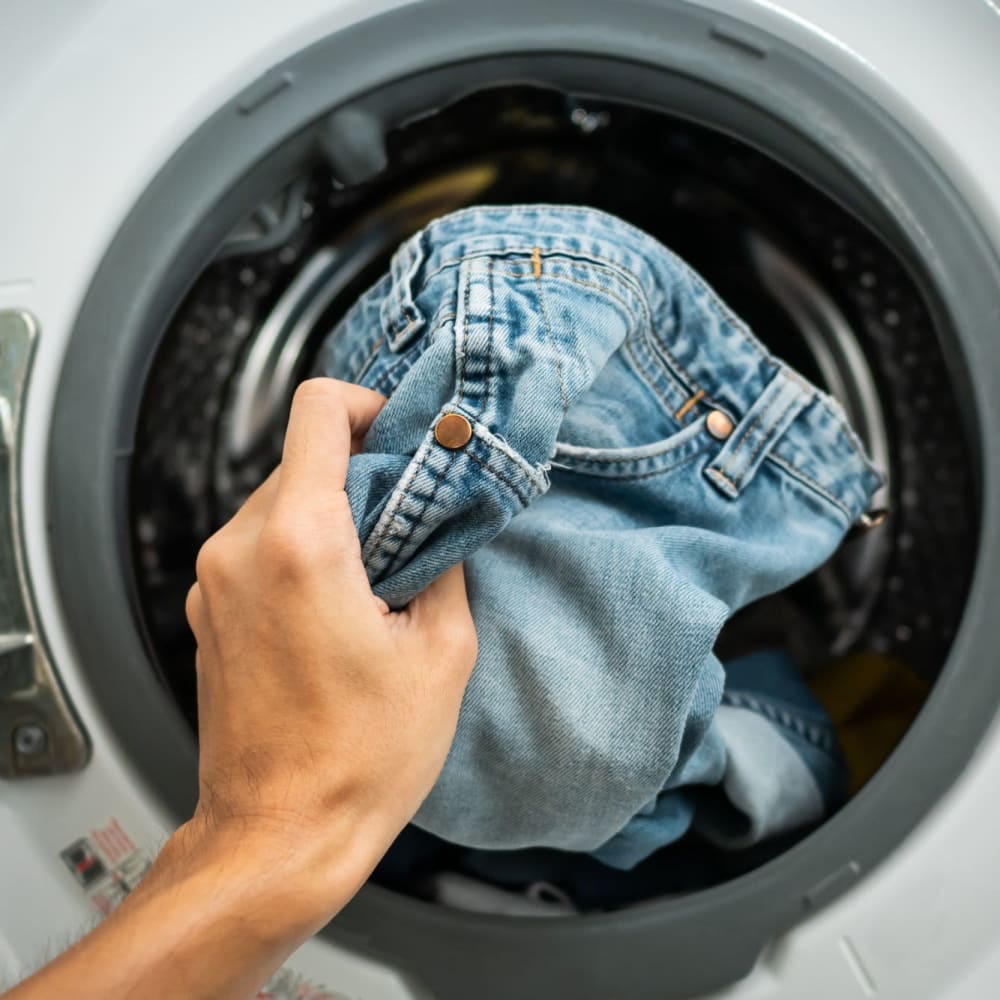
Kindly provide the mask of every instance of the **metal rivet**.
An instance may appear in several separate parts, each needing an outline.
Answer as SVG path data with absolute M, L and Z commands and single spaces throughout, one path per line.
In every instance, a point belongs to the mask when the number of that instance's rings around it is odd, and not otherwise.
M 436 425 L 434 432 L 436 441 L 445 448 L 454 450 L 464 447 L 472 437 L 472 427 L 468 419 L 457 413 L 450 413 L 443 416 Z
M 722 440 L 726 439 L 732 432 L 734 428 L 733 421 L 724 412 L 717 410 L 713 410 L 707 415 L 706 422 L 707 429 L 711 435 L 717 439 Z
M 16 752 L 24 756 L 36 756 L 45 750 L 47 743 L 47 737 L 44 729 L 36 724 L 30 723 L 19 726 L 14 730 L 13 741 Z
M 869 529 L 877 527 L 885 522 L 889 513 L 887 509 L 877 508 L 862 514 L 858 522 L 862 528 Z

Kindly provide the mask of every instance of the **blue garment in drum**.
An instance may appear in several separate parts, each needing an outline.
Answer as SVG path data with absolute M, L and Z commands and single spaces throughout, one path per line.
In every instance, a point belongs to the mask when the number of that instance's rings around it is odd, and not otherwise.
M 837 786 L 837 755 L 829 726 L 787 663 L 778 676 L 762 668 L 728 684 L 712 647 L 726 619 L 741 606 L 793 584 L 829 558 L 882 482 L 837 403 L 769 353 L 694 271 L 657 241 L 622 221 L 592 209 L 541 205 L 471 208 L 435 221 L 398 248 L 389 273 L 361 298 L 329 337 L 319 356 L 318 373 L 360 383 L 390 397 L 349 466 L 347 490 L 372 588 L 393 607 L 402 606 L 447 567 L 463 560 L 481 649 L 445 768 L 414 822 L 444 839 L 479 849 L 543 846 L 587 852 L 625 869 L 692 829 L 720 843 L 747 844 L 820 818 Z

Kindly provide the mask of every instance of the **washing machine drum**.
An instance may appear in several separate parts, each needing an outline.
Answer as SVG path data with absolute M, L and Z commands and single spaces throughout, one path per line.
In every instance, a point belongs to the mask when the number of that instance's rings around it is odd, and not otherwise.
M 451 864 L 444 850 L 415 878 L 386 865 L 330 929 L 409 970 L 438 997 L 680 997 L 708 991 L 745 975 L 768 940 L 849 887 L 897 844 L 956 774 L 997 703 L 970 661 L 951 658 L 979 545 L 978 443 L 962 343 L 975 332 L 981 302 L 969 287 L 996 284 L 968 213 L 946 195 L 933 163 L 899 136 L 879 109 L 816 67 L 771 48 L 755 62 L 752 94 L 740 59 L 714 59 L 722 47 L 745 55 L 756 45 L 677 11 L 659 65 L 637 60 L 610 26 L 589 53 L 500 52 L 473 38 L 473 24 L 444 20 L 432 42 L 425 14 L 410 66 L 360 55 L 399 49 L 411 12 L 367 26 L 363 42 L 345 33 L 318 43 L 248 88 L 188 140 L 138 203 L 112 245 L 80 313 L 63 370 L 51 441 L 50 490 L 54 561 L 69 624 L 86 669 L 131 757 L 179 819 L 191 808 L 195 791 L 193 642 L 182 613 L 197 549 L 276 464 L 291 393 L 340 315 L 385 268 L 398 243 L 432 218 L 465 205 L 546 201 L 598 206 L 634 223 L 689 259 L 770 347 L 838 396 L 888 476 L 885 524 L 854 537 L 813 577 L 734 620 L 719 643 L 724 655 L 776 637 L 812 677 L 859 654 L 898 666 L 913 682 L 890 739 L 880 739 L 856 796 L 826 824 L 762 851 L 734 853 L 691 886 L 676 878 L 681 856 L 668 848 L 629 874 L 600 876 L 606 889 L 573 915 L 549 921 L 492 913 L 488 890 L 460 907 L 441 889 Z M 891 169 L 852 172 L 839 144 L 809 136 L 811 105 L 826 109 L 825 129 L 842 122 L 844 145 L 877 150 Z M 960 741 L 925 754 L 937 721 L 960 710 L 969 724 Z M 927 233 L 955 248 L 961 268 L 932 252 Z M 772 105 L 790 87 L 803 99 L 798 113 Z

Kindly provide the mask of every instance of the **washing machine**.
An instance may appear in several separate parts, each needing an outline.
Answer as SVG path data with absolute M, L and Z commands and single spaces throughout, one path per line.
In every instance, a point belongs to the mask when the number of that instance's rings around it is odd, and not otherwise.
M 1000 779 L 1000 501 L 1000 7 L 993 1 L 833 4 L 815 0 L 366 0 L 222 0 L 209 4 L 123 0 L 5 0 L 0 11 L 0 836 L 0 981 L 13 982 L 114 908 L 141 878 L 168 832 L 191 812 L 197 792 L 191 645 L 181 611 L 197 548 L 274 463 L 291 392 L 340 313 L 381 271 L 396 244 L 431 218 L 466 204 L 545 200 L 597 205 L 637 223 L 688 257 L 773 346 L 839 397 L 888 475 L 882 524 L 849 540 L 831 564 L 723 637 L 734 645 L 778 620 L 803 664 L 859 655 L 904 664 L 920 694 L 848 802 L 824 822 L 695 884 L 678 884 L 670 858 L 632 876 L 629 891 L 600 906 L 516 893 L 440 865 L 420 884 L 384 867 L 328 928 L 296 953 L 261 995 L 349 1000 L 568 998 L 594 1000 L 931 998 L 977 1000 L 997 995 L 1000 966 L 1000 861 L 993 805 Z

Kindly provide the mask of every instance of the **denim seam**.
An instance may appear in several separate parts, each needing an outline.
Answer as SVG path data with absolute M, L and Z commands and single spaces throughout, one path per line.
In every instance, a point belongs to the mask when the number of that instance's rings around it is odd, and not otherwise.
M 639 300 L 646 318 L 646 326 L 642 327 L 638 317 L 629 302 L 609 288 L 594 282 L 587 282 L 569 275 L 547 274 L 548 280 L 559 280 L 584 288 L 595 290 L 619 303 L 626 312 L 631 323 L 640 333 L 646 333 L 644 339 L 650 343 L 654 357 L 661 351 L 666 357 L 658 367 L 676 385 L 682 396 L 702 390 L 704 399 L 708 400 L 704 392 L 657 337 L 650 335 L 654 326 L 649 305 L 642 294 L 631 286 L 618 272 L 607 270 L 619 283 Z M 628 338 L 621 345 L 632 360 L 635 372 L 654 393 L 667 409 L 672 411 L 674 405 L 667 400 L 648 376 L 645 363 L 638 356 Z M 587 267 L 581 262 L 574 262 L 574 266 Z M 518 276 L 529 277 L 527 272 Z
M 748 439 L 753 432 L 771 412 L 777 402 L 777 398 L 770 401 L 756 417 L 748 428 L 738 433 L 737 438 L 732 444 L 729 457 L 721 468 L 729 476 L 733 475 L 732 466 L 734 461 L 745 446 Z
M 598 291 L 621 304 L 628 314 L 629 318 L 634 325 L 638 326 L 638 318 L 631 304 L 610 288 L 595 282 L 588 282 L 571 275 L 545 272 L 540 276 L 536 276 L 533 271 L 514 270 L 505 268 L 496 270 L 496 273 L 520 279 L 538 280 L 539 277 L 562 281 Z M 580 269 L 596 271 L 602 274 L 608 274 L 614 277 L 617 283 L 633 294 L 642 306 L 651 325 L 651 313 L 642 293 L 631 285 L 621 273 L 603 265 L 591 265 L 583 261 L 571 261 L 568 266 Z M 496 260 L 491 256 L 490 260 Z
M 836 745 L 831 735 L 823 731 L 819 724 L 807 722 L 797 715 L 766 700 L 759 699 L 751 695 L 735 691 L 723 691 L 722 702 L 733 707 L 745 709 L 764 716 L 787 729 L 796 733 L 816 748 L 833 754 Z
M 734 327 L 740 335 L 762 360 L 772 358 L 763 348 L 743 321 L 720 303 L 717 294 L 680 258 L 667 248 L 663 248 L 685 276 L 690 279 L 704 295 L 705 300 L 716 316 Z M 642 300 L 648 316 L 653 314 L 643 289 L 632 285 L 631 276 L 616 262 L 595 254 L 553 246 L 542 252 L 543 257 L 561 256 L 571 262 L 571 266 L 614 273 L 630 286 Z M 427 280 L 449 267 L 477 257 L 490 256 L 495 258 L 521 256 L 531 257 L 534 248 L 513 247 L 500 250 L 495 248 L 474 251 L 461 258 L 441 262 L 436 269 L 425 276 Z M 678 372 L 693 385 L 697 384 L 675 358 L 670 355 L 672 362 L 677 365 Z M 533 272 L 510 272 L 516 276 L 530 277 Z
M 726 473 L 735 479 L 739 479 L 741 487 L 746 474 L 753 468 L 753 463 L 765 446 L 773 443 L 772 433 L 765 433 L 745 464 L 745 469 L 738 475 L 733 472 L 733 464 L 752 433 L 774 409 L 777 402 L 775 398 L 758 416 L 752 425 L 743 435 L 725 464 Z M 793 407 L 801 401 L 800 397 L 796 396 L 789 401 L 773 424 L 777 427 Z
M 464 404 L 465 400 L 465 377 L 469 338 L 469 309 L 471 294 L 471 265 L 460 272 L 460 284 L 464 279 L 464 287 L 460 288 L 463 298 L 463 331 L 460 357 L 456 359 L 458 379 L 457 394 L 460 401 Z
M 370 558 L 375 549 L 381 546 L 390 529 L 399 508 L 408 493 L 409 487 L 423 466 L 429 453 L 429 438 L 425 440 L 404 473 L 394 493 L 364 545 L 362 554 L 365 559 Z
M 682 388 L 690 394 L 698 391 L 701 387 L 669 349 L 663 339 L 656 335 L 652 309 L 644 290 L 634 283 L 634 279 L 616 263 L 596 255 L 575 253 L 566 249 L 550 248 L 541 254 L 542 258 L 560 257 L 567 261 L 567 267 L 593 271 L 613 277 L 634 295 L 641 304 L 647 319 L 646 332 L 654 353 L 661 352 L 665 357 L 665 364 L 671 375 L 682 383 Z M 533 247 L 529 249 L 514 248 L 477 251 L 460 258 L 446 260 L 424 277 L 425 284 L 447 268 L 485 257 L 492 261 L 501 257 L 516 256 L 530 257 L 535 252 Z M 567 275 L 547 274 L 549 280 L 561 280 L 598 291 L 615 299 L 627 310 L 634 325 L 639 326 L 637 319 L 629 304 L 606 287 Z M 714 300 L 715 294 L 702 283 L 709 304 L 721 318 L 740 328 L 741 336 L 753 337 L 734 316 L 716 308 Z M 499 273 L 519 278 L 535 278 L 533 270 L 517 270 L 503 269 Z M 697 277 L 679 258 L 675 258 L 688 274 Z M 762 357 L 767 357 L 754 342 L 753 347 Z
M 632 362 L 631 366 L 633 371 L 643 384 L 647 386 L 668 413 L 672 412 L 675 404 L 666 398 L 663 392 L 650 375 L 646 362 L 636 354 L 633 345 L 626 341 L 622 346 L 622 350 Z M 669 371 L 668 367 L 660 365 L 660 369 L 675 387 L 679 388 L 682 395 L 686 395 L 687 391 Z M 703 393 L 700 400 L 711 406 L 711 398 L 700 389 Z
M 400 368 L 407 369 L 412 366 L 416 359 L 413 357 L 415 345 L 407 349 L 393 360 L 391 364 L 380 373 L 377 377 L 371 388 L 376 389 L 385 384 L 387 384 L 391 376 L 395 375 Z M 428 340 L 439 327 L 435 327 L 430 333 L 427 338 Z
M 462 266 L 474 260 L 485 259 L 489 261 L 491 278 L 491 310 L 493 306 L 492 283 L 493 273 L 541 282 L 542 278 L 552 281 L 562 281 L 596 291 L 614 300 L 625 310 L 632 325 L 646 334 L 654 355 L 661 352 L 665 357 L 662 367 L 669 378 L 677 382 L 682 394 L 700 391 L 701 387 L 687 372 L 659 337 L 655 336 L 652 310 L 643 291 L 634 286 L 628 275 L 621 271 L 611 262 L 595 262 L 570 258 L 567 266 L 606 274 L 636 299 L 645 314 L 646 324 L 643 329 L 632 304 L 611 288 L 570 275 L 547 273 L 537 277 L 532 270 L 495 269 L 494 263 L 498 255 L 490 253 L 478 253 L 447 262 L 425 276 L 425 284 L 448 266 Z M 626 341 L 625 345 L 638 373 L 666 407 L 672 406 L 649 380 L 642 370 L 645 366 Z M 565 412 L 568 402 L 560 355 L 556 350 L 556 365 Z M 551 340 L 551 327 L 544 304 L 542 292 L 539 287 L 538 297 L 547 339 Z M 465 343 L 467 346 L 469 288 L 467 274 L 465 294 Z M 460 385 L 464 389 L 464 363 L 465 353 L 463 349 L 462 370 L 459 377 Z M 562 254 L 543 253 L 541 257 L 566 256 Z M 527 255 L 528 251 L 506 251 L 512 253 Z M 703 397 L 710 406 L 711 401 L 707 394 Z
M 862 466 L 875 472 L 884 483 L 884 475 L 867 459 L 865 446 L 844 412 L 834 399 L 821 391 L 815 390 L 812 397 L 817 400 L 827 415 L 833 422 L 837 433 L 844 438 L 847 447 L 861 459 Z
M 404 296 L 404 287 L 407 293 L 407 298 L 412 299 L 412 279 L 415 266 L 419 261 L 419 257 L 413 239 L 404 244 L 403 271 L 401 278 L 396 284 L 396 314 L 402 316 L 406 321 L 402 327 L 394 323 L 395 334 L 394 339 L 420 318 L 419 314 L 411 304 Z
M 402 302 L 402 287 L 406 278 L 407 268 L 406 264 L 410 251 L 409 241 L 401 247 L 400 278 L 393 282 L 392 298 L 391 302 L 393 313 L 393 317 L 390 323 L 392 337 L 394 341 L 405 326 L 400 323 L 400 317 L 408 321 Z
M 705 470 L 707 475 L 721 482 L 730 488 L 734 493 L 739 494 L 739 487 L 721 470 L 711 465 L 709 468 Z
M 541 271 L 534 278 L 537 299 L 546 341 L 554 353 L 557 378 L 559 385 L 563 416 L 567 413 L 569 406 L 569 398 L 562 368 L 561 351 L 560 347 L 554 340 L 545 304 Z
M 390 556 L 390 562 L 381 572 L 380 576 L 384 579 L 392 574 L 405 556 L 405 550 L 407 545 L 412 538 L 420 519 L 432 504 L 445 477 L 457 456 L 457 452 L 451 452 L 446 461 L 437 473 L 429 494 L 421 497 L 408 487 L 407 491 L 411 497 L 423 500 L 419 513 L 414 517 L 406 515 L 409 519 L 409 524 L 403 534 L 397 531 L 382 540 L 381 545 L 395 538 L 399 540 L 399 546 L 395 553 Z M 396 514 L 394 513 L 392 523 L 396 525 Z M 426 466 L 426 460 L 422 464 Z
M 366 373 L 372 366 L 379 351 L 385 340 L 384 335 L 376 339 L 371 350 L 362 363 L 354 377 L 357 382 L 361 381 Z
M 512 479 L 508 477 L 490 464 L 479 457 L 473 451 L 466 451 L 465 456 L 499 481 L 504 484 L 516 495 L 522 506 L 527 507 L 530 502 L 530 497 L 525 495 Z
M 633 278 L 616 263 L 596 255 L 585 255 L 564 249 L 550 248 L 542 253 L 542 258 L 561 257 L 567 261 L 568 266 L 614 276 L 624 286 L 639 300 L 647 317 L 649 330 L 653 329 L 653 313 L 644 290 L 634 282 Z M 533 247 L 524 249 L 491 250 L 477 251 L 463 257 L 442 262 L 436 269 L 425 276 L 425 283 L 447 268 L 484 257 L 495 259 L 510 256 L 524 256 L 530 258 L 534 251 Z M 565 275 L 547 274 L 549 278 L 569 281 L 583 287 L 592 288 L 615 297 L 611 291 L 602 286 Z M 677 373 L 692 385 L 696 385 L 683 367 L 662 343 L 657 339 L 664 352 L 676 367 Z M 520 278 L 534 278 L 533 270 L 515 271 L 507 269 L 499 272 Z M 619 297 L 615 298 L 628 310 L 632 319 L 636 322 L 634 314 L 627 304 Z
M 662 444 L 659 449 L 637 457 L 626 458 L 614 457 L 609 453 L 586 458 L 570 454 L 565 456 L 572 460 L 608 464 L 633 464 L 650 459 L 658 458 L 682 447 L 688 443 L 697 441 L 700 434 L 690 434 L 691 429 L 696 424 L 688 424 L 669 436 L 651 444 Z M 568 442 L 557 442 L 553 457 L 558 458 L 560 453 L 558 448 L 567 446 L 574 448 L 580 447 Z M 682 435 L 687 435 L 684 441 L 675 443 L 675 439 Z M 588 449 L 594 451 L 599 451 L 602 449 Z M 703 442 L 703 446 L 707 446 L 708 442 Z M 639 448 L 650 446 L 635 446 Z M 627 450 L 636 450 L 632 448 Z
M 504 440 L 490 433 L 481 422 L 474 418 L 473 425 L 473 432 L 477 438 L 483 442 L 484 447 L 488 450 L 494 450 L 499 452 L 520 469 L 533 484 L 538 476 L 538 469 L 517 452 Z M 450 412 L 457 412 L 460 408 L 446 409 Z
M 743 336 L 750 347 L 765 360 L 770 356 L 739 317 L 735 316 L 698 274 L 681 258 L 668 248 L 661 246 L 647 233 L 625 222 L 624 227 L 636 236 L 643 245 L 650 248 L 654 252 L 664 252 L 702 291 L 706 292 L 709 304 L 718 315 L 734 325 Z M 577 206 L 559 206 L 559 212 L 564 215 L 584 216 L 593 215 L 593 210 Z M 507 212 L 532 207 L 523 205 L 504 206 Z M 456 213 L 460 215 L 467 211 L 472 215 L 478 210 L 475 206 Z M 598 254 L 585 254 L 589 259 L 604 260 Z M 591 233 L 596 241 L 603 242 L 601 235 Z M 550 238 L 556 239 L 561 238 L 563 234 L 553 234 Z M 640 259 L 648 265 L 648 261 L 639 254 Z M 615 262 L 607 261 L 612 266 L 619 267 Z M 434 229 L 433 222 L 427 229 Z M 613 220 L 620 225 L 622 220 Z M 513 251 L 506 250 L 500 252 L 509 253 Z
M 645 339 L 651 344 L 654 355 L 661 352 L 665 357 L 664 367 L 671 378 L 681 383 L 682 390 L 688 394 L 696 392 L 701 388 L 665 344 L 662 338 L 656 335 L 652 309 L 643 290 L 633 286 L 630 278 L 611 264 L 603 264 L 600 268 L 587 265 L 585 262 L 576 261 L 571 265 L 612 275 L 627 289 L 632 293 L 641 304 L 646 320 L 645 326 L 641 325 L 638 318 L 624 299 L 605 287 L 593 282 L 587 282 L 570 275 L 549 275 L 551 280 L 560 280 L 600 292 L 618 301 L 628 312 L 630 320 L 640 333 L 646 333 Z M 641 364 L 634 352 L 630 351 L 637 364 Z
M 399 369 L 407 369 L 411 367 L 414 362 L 411 352 L 407 352 L 398 358 L 387 368 L 380 373 L 371 387 L 376 390 L 385 385 L 390 381 L 390 377 L 396 374 Z
M 480 415 L 487 413 L 492 383 L 492 352 L 494 329 L 495 300 L 493 272 L 493 262 L 491 258 L 487 268 L 489 303 L 489 312 L 485 366 L 485 390 L 480 410 Z
M 801 480 L 803 484 L 811 488 L 821 496 L 839 509 L 850 522 L 851 514 L 848 506 L 815 480 L 796 466 L 772 452 L 767 456 L 766 460 L 777 464 L 790 474 Z
M 632 324 L 637 327 L 639 326 L 638 317 L 630 304 L 620 295 L 608 288 L 595 282 L 588 282 L 570 275 L 563 275 L 548 273 L 543 276 L 550 281 L 561 281 L 581 287 L 597 291 L 616 301 L 625 309 Z M 647 311 L 647 320 L 649 315 Z
M 401 368 L 410 366 L 414 363 L 413 352 L 414 348 L 410 347 L 402 354 L 395 358 L 393 362 L 378 375 L 371 388 L 376 389 L 383 385 Z M 435 326 L 424 335 L 427 342 L 450 320 L 456 315 L 452 312 L 435 319 Z M 374 360 L 374 351 L 367 363 L 356 376 L 354 380 L 359 382 Z M 376 346 L 383 344 L 386 337 L 381 337 Z
M 705 444 L 702 448 L 670 465 L 648 472 L 623 475 L 613 475 L 603 474 L 595 470 L 590 470 L 579 465 L 571 464 L 567 465 L 557 464 L 556 468 L 560 470 L 602 479 L 612 479 L 618 481 L 636 481 L 655 477 L 675 470 L 704 455 L 709 446 Z
M 746 464 L 748 472 L 753 466 L 755 461 L 758 457 L 766 445 L 774 443 L 773 433 L 768 433 L 763 435 L 759 443 L 750 456 Z M 774 422 L 775 427 L 779 426 L 791 410 L 802 402 L 801 397 L 795 396 L 785 407 Z

